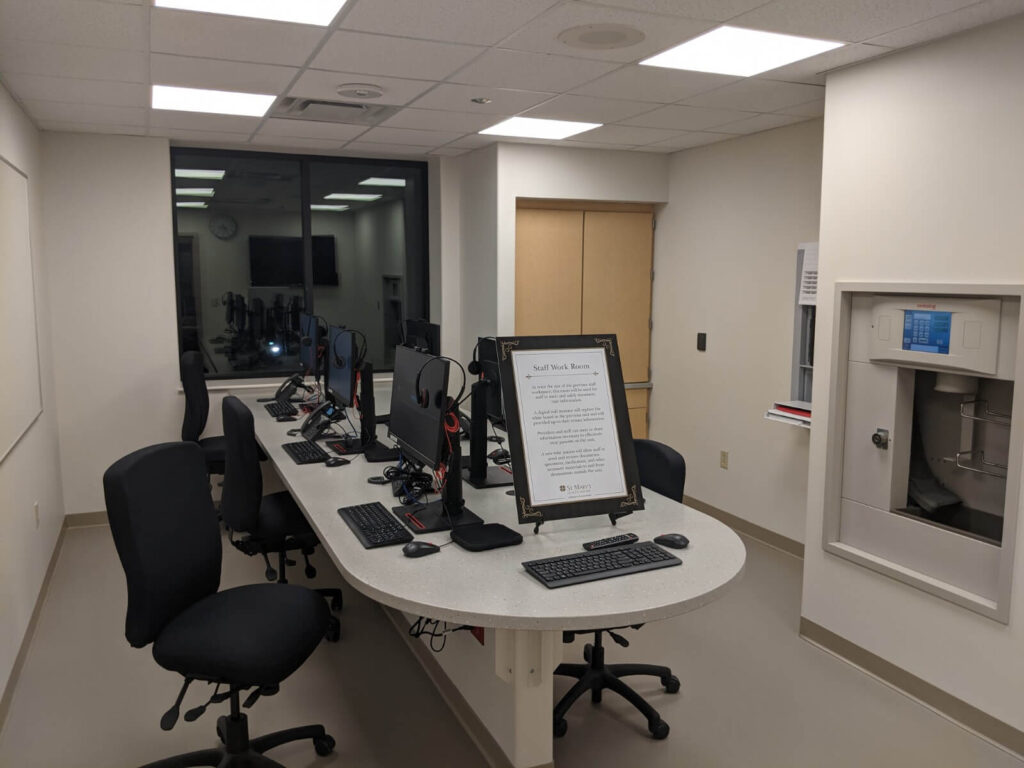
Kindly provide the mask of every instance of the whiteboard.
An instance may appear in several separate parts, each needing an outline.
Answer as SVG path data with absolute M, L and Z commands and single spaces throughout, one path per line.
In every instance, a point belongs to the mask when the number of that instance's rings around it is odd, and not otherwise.
M 0 416 L 0 462 L 5 458 L 42 412 L 38 343 L 30 234 L 30 214 L 27 176 L 0 155 L 0 343 L 4 347 L 0 362 L 0 396 L 5 404 Z

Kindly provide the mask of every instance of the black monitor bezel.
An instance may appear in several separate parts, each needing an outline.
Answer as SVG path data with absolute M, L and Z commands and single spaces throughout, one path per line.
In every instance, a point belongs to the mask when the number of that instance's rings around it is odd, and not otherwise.
M 405 346 L 435 356 L 440 355 L 440 326 L 425 319 L 405 319 Z
M 448 360 L 406 347 L 396 347 L 388 435 L 398 443 L 403 456 L 435 469 L 445 461 L 444 441 L 445 419 L 448 408 L 448 387 L 450 375 L 450 364 Z M 420 418 L 425 422 L 427 416 L 432 416 L 436 423 L 436 430 L 425 429 L 423 433 L 436 432 L 436 438 L 419 441 L 413 434 L 413 429 L 406 417 Z M 426 389 L 430 395 L 426 408 L 419 406 L 416 395 L 416 381 L 419 377 L 419 389 Z

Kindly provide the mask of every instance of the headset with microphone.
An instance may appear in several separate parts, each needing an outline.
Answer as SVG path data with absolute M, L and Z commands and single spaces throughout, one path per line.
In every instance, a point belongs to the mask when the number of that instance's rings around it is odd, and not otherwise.
M 455 409 L 461 403 L 467 384 L 467 376 L 466 369 L 458 361 L 446 356 L 432 356 L 422 364 L 416 376 L 414 388 L 416 392 L 418 405 L 422 408 L 428 408 L 431 404 L 430 391 L 426 388 L 420 389 L 421 378 L 423 371 L 432 363 L 439 360 L 445 360 L 455 364 L 462 373 L 462 383 L 458 394 L 453 401 Z M 435 405 L 440 408 L 444 407 L 444 398 L 447 393 L 440 389 L 434 397 Z
M 469 375 L 477 376 L 482 373 L 482 367 L 478 359 L 478 352 L 481 341 L 486 340 L 494 340 L 496 337 L 478 337 L 478 341 L 474 346 L 472 353 L 472 359 L 467 368 Z
M 354 336 L 356 335 L 362 339 L 361 347 L 357 345 L 353 366 L 357 371 L 361 369 L 367 353 L 368 342 L 364 334 L 360 331 L 346 328 L 336 335 L 333 342 L 331 351 L 334 366 L 342 370 L 346 365 L 345 358 L 338 353 L 337 346 L 338 340 L 346 333 Z

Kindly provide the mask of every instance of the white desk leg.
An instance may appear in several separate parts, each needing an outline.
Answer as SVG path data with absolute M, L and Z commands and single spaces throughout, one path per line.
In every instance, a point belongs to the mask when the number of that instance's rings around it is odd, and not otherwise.
M 530 768 L 553 765 L 553 752 L 552 745 L 553 673 L 561 658 L 561 633 L 555 631 L 495 630 L 495 673 L 512 687 L 514 701 L 515 735 L 511 752 L 508 756 L 515 768 Z

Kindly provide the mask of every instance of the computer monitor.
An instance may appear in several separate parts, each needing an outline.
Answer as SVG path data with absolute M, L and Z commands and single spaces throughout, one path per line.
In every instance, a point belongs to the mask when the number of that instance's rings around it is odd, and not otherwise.
M 318 350 L 320 342 L 320 331 L 318 319 L 313 315 L 304 312 L 299 315 L 299 327 L 300 339 L 299 356 L 301 367 L 315 377 L 318 375 Z
M 431 355 L 440 355 L 440 326 L 425 320 L 406 320 L 405 327 L 405 346 Z
M 504 416 L 496 340 L 492 337 L 480 337 L 475 348 L 476 367 L 470 365 L 470 370 L 478 372 L 479 379 L 473 383 L 470 396 L 470 450 L 468 466 L 464 466 L 463 471 L 466 481 L 475 488 L 508 486 L 514 484 L 510 466 L 488 466 L 487 448 L 488 442 L 487 436 L 489 423 L 504 426 Z
M 441 500 L 422 505 L 394 509 L 414 533 L 447 530 L 453 526 L 481 522 L 480 518 L 465 508 L 462 496 L 460 462 L 461 453 L 457 434 L 446 434 L 446 422 L 452 403 L 448 393 L 450 365 L 447 359 L 436 357 L 405 347 L 397 347 L 393 379 L 389 433 L 397 442 L 403 456 L 434 469 L 447 464 L 447 473 Z
M 352 331 L 329 325 L 327 347 L 326 384 L 329 396 L 337 407 L 345 408 L 353 405 L 356 382 L 357 362 L 355 335 Z

